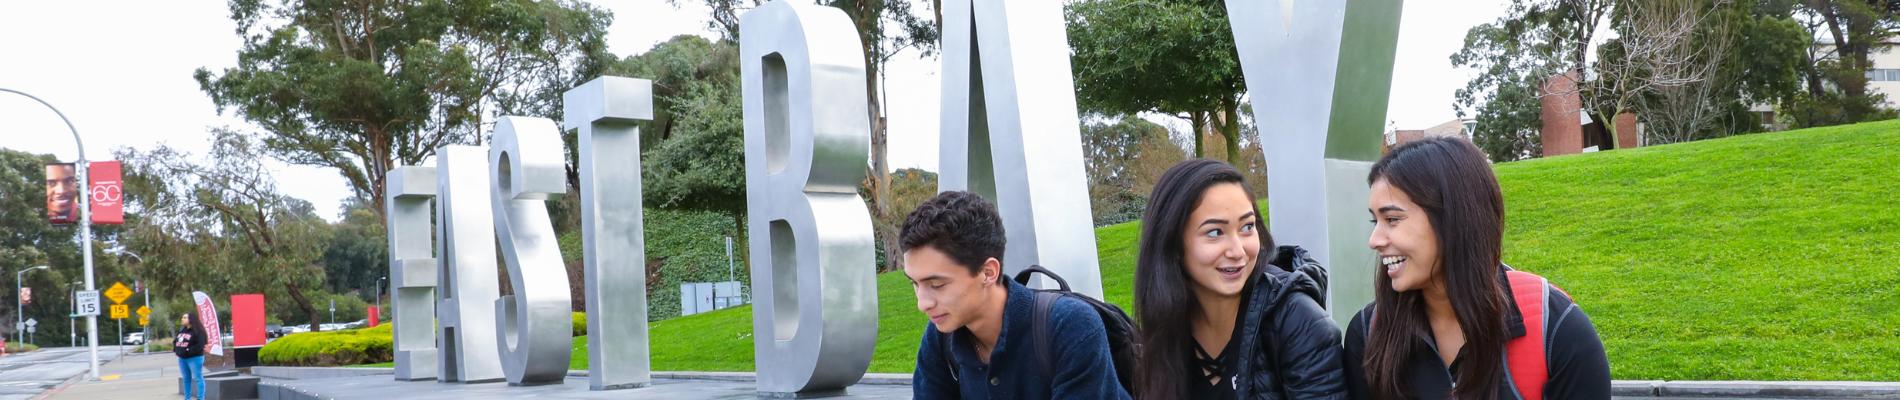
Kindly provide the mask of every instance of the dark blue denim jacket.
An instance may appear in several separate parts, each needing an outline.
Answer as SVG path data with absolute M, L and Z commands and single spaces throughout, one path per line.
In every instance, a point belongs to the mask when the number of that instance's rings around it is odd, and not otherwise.
M 1031 327 L 1035 294 L 1029 289 L 1007 279 L 1008 292 L 1001 331 L 988 365 L 980 362 L 973 350 L 971 333 L 963 328 L 950 335 L 940 334 L 933 324 L 926 327 L 913 376 L 913 397 L 921 399 L 1127 399 L 1131 396 L 1120 386 L 1108 347 L 1104 325 L 1095 310 L 1080 300 L 1064 298 L 1054 303 L 1049 315 L 1050 343 L 1056 346 L 1053 353 L 1053 376 L 1043 376 L 1045 370 L 1038 360 Z

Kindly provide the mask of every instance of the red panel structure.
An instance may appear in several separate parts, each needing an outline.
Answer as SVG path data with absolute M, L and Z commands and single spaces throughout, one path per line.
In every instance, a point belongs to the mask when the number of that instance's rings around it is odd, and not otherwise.
M 266 343 L 265 320 L 265 297 L 261 294 L 240 294 L 231 296 L 231 311 L 233 343 L 233 347 L 243 347 L 262 346 Z

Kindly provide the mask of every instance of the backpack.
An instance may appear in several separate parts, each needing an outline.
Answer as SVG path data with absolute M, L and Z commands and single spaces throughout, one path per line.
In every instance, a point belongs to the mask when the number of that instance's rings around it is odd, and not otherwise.
M 1058 289 L 1033 289 L 1035 300 L 1032 316 L 1032 336 L 1037 346 L 1037 354 L 1044 376 L 1053 376 L 1055 365 L 1052 337 L 1049 326 L 1050 313 L 1056 301 L 1064 297 L 1074 298 L 1088 305 L 1096 311 L 1103 323 L 1113 366 L 1120 384 L 1127 393 L 1134 393 L 1133 380 L 1138 346 L 1135 342 L 1135 332 L 1132 319 L 1119 307 L 1085 295 L 1073 292 L 1063 278 L 1037 264 L 1018 272 L 1014 279 L 1020 284 L 1027 285 L 1034 273 L 1045 275 L 1058 284 Z
M 1546 307 L 1551 292 L 1568 294 L 1550 283 L 1545 278 L 1504 265 L 1508 284 L 1512 295 L 1510 301 L 1517 307 L 1523 318 L 1526 335 L 1506 341 L 1506 379 L 1520 400 L 1543 400 L 1543 387 L 1548 383 L 1549 373 L 1547 354 Z
M 1517 390 L 1521 400 L 1542 400 L 1544 387 L 1548 380 L 1546 325 L 1548 299 L 1553 291 L 1566 294 L 1543 278 L 1530 273 L 1512 270 L 1507 266 L 1506 274 L 1514 302 L 1521 313 L 1527 334 L 1506 342 L 1507 379 L 1511 381 L 1513 389 Z
M 1038 265 L 1033 265 L 1015 275 L 1014 280 L 1026 286 L 1034 273 L 1043 274 L 1058 283 L 1058 289 L 1031 289 L 1035 296 L 1032 311 L 1032 338 L 1038 347 L 1036 356 L 1044 376 L 1053 376 L 1055 364 L 1052 352 L 1053 346 L 1048 320 L 1054 303 L 1062 297 L 1073 297 L 1094 308 L 1103 322 L 1113 364 L 1119 383 L 1125 391 L 1132 394 L 1135 359 L 1139 348 L 1134 339 L 1135 332 L 1132 319 L 1117 306 L 1071 291 L 1066 281 L 1058 275 Z M 960 381 L 954 363 L 946 363 L 947 368 L 953 380 Z M 950 354 L 950 340 L 941 340 L 943 354 Z

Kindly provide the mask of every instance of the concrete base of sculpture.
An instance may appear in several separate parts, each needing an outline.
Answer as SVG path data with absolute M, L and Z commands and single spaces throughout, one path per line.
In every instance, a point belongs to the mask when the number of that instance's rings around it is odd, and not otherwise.
M 370 368 L 322 368 L 260 367 L 258 374 L 263 379 L 258 388 L 258 398 L 293 400 L 379 398 L 465 400 L 535 398 L 581 399 L 679 399 L 683 400 L 825 398 L 852 399 L 911 399 L 908 374 L 871 374 L 864 381 L 842 390 L 798 393 L 759 393 L 752 373 L 655 373 L 652 382 L 640 387 L 606 391 L 590 390 L 586 371 L 573 371 L 560 383 L 532 386 L 512 386 L 505 382 L 475 384 L 434 382 L 430 381 L 408 382 L 391 379 L 392 369 Z M 880 375 L 891 375 L 880 380 Z

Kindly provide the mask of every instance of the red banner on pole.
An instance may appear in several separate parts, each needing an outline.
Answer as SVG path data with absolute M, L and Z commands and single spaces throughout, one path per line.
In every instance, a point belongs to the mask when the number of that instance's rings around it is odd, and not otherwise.
M 114 225 L 123 224 L 123 195 L 122 166 L 120 161 L 102 161 L 89 163 L 88 172 L 91 218 L 94 225 Z
M 49 223 L 58 225 L 71 224 L 77 222 L 79 218 L 78 205 L 81 193 L 78 183 L 78 178 L 74 164 L 66 163 L 49 163 L 45 165 L 46 213 Z
M 200 315 L 203 326 L 208 338 L 205 352 L 209 354 L 224 356 L 224 347 L 221 339 L 222 333 L 215 305 L 210 297 L 201 291 L 192 292 L 196 306 L 196 310 Z
M 375 327 L 379 325 L 379 309 L 373 306 L 368 309 L 368 327 Z

